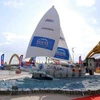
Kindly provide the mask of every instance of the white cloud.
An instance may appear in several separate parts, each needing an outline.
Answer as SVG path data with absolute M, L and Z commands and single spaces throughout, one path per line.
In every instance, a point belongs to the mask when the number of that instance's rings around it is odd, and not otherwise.
M 95 7 L 90 8 L 92 9 L 88 9 L 88 12 L 92 12 L 96 11 L 97 8 Z
M 76 0 L 76 5 L 78 6 L 82 6 L 89 7 L 95 4 L 95 0 Z
M 1 34 L 5 35 L 6 40 L 10 42 L 13 42 L 13 39 L 17 36 L 15 34 L 8 32 L 6 32 Z
M 19 35 L 14 33 L 6 32 L 1 34 L 5 35 L 4 38 L 5 36 L 5 41 L 7 42 L 1 42 L 0 46 L 1 45 L 2 46 L 1 50 L 4 50 L 4 52 L 6 51 L 6 52 L 12 51 L 11 53 L 17 51 L 15 52 L 20 51 L 22 52 L 27 50 L 25 48 L 27 47 L 30 37 L 28 34 L 24 34 L 23 36 L 23 34 Z M 7 51 L 6 50 L 5 48 L 9 48 L 8 51 Z M 10 51 L 10 49 L 11 49 L 11 50 Z
M 10 6 L 16 8 L 21 7 L 19 6 L 23 6 L 23 2 L 20 0 L 6 0 L 8 1 L 4 1 L 3 4 L 6 6 Z
M 20 35 L 14 33 L 6 32 L 1 34 L 5 35 L 6 40 L 9 42 L 14 42 L 15 40 L 22 39 L 22 40 L 25 39 L 23 40 L 28 39 L 31 37 L 27 34 L 25 35 L 22 34 Z
M 26 34 L 22 35 L 24 34 L 19 35 L 14 33 L 6 32 L 1 34 L 3 34 L 3 37 L 5 37 L 5 41 L 7 42 L 1 42 L 0 45 L 0 52 L 3 52 L 6 56 L 5 57 L 5 61 L 9 62 L 10 57 L 15 53 L 17 53 L 19 55 L 23 54 L 25 57 L 25 55 L 29 41 L 30 37 L 29 34 Z
M 0 43 L 0 46 L 11 44 L 8 42 L 3 42 L 5 43 Z
M 96 18 L 93 18 L 92 16 L 91 21 L 93 24 L 97 24 L 97 22 Z

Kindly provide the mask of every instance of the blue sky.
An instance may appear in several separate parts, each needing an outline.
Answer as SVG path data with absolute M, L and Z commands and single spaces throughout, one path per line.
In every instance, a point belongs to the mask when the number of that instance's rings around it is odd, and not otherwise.
M 99 3 L 100 5 L 100 0 L 0 0 L 0 56 L 3 52 L 5 55 L 5 61 L 9 61 L 9 60 L 12 55 L 12 54 L 16 53 L 19 55 L 24 54 L 25 57 L 26 50 L 30 39 L 37 25 L 41 18 L 46 12 L 49 9 L 54 5 L 59 14 L 60 18 L 61 26 L 64 35 L 71 54 L 72 56 L 72 48 L 75 47 L 74 50 L 74 57 L 75 61 L 79 61 L 78 60 L 79 55 L 81 55 L 83 60 L 91 49 L 100 41 L 100 14 L 99 12 L 100 8 Z

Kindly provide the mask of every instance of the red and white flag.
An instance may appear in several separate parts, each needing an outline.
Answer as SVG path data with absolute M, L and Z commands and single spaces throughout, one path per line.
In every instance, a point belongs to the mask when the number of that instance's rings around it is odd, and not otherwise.
M 79 65 L 82 66 L 82 60 L 80 55 L 79 58 Z

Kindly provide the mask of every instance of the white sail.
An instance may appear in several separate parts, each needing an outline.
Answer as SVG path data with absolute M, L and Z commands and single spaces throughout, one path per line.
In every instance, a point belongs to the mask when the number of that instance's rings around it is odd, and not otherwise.
M 26 58 L 38 56 L 44 56 L 53 57 L 56 51 L 56 49 L 58 45 L 60 33 L 60 23 L 58 14 L 55 8 L 54 9 L 54 5 L 52 8 L 48 10 L 44 16 L 42 18 L 36 28 L 33 34 L 29 43 L 28 48 L 26 54 Z
M 66 42 L 63 34 L 62 29 L 60 31 L 59 43 L 58 44 L 57 50 L 54 56 L 56 58 L 66 60 L 70 62 L 72 62 L 71 56 Z

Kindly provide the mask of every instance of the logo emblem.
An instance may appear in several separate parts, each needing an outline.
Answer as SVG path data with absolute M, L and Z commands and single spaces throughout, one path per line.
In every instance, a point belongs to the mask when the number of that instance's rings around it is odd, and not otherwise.
M 43 64 L 39 64 L 39 69 L 43 69 Z
M 50 31 L 54 31 L 54 29 L 44 27 L 40 28 L 42 29 Z
M 54 20 L 50 19 L 46 19 L 45 22 L 54 22 Z
M 67 57 L 66 56 L 66 54 L 65 50 L 61 49 L 58 49 L 56 55 L 57 56 Z
M 44 47 L 48 47 L 48 43 L 47 39 L 43 38 L 41 38 L 37 40 L 36 44 L 39 45 L 43 46 Z

